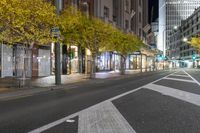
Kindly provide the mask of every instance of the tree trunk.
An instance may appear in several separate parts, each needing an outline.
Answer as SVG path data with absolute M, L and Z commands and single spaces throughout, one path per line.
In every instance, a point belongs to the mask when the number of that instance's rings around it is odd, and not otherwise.
M 95 78 L 96 68 L 96 53 L 92 53 L 92 57 L 90 65 L 91 66 L 90 69 L 90 78 L 93 79 Z
M 121 64 L 120 62 L 121 66 L 120 72 L 121 70 L 121 75 L 124 75 L 125 73 L 125 69 L 126 61 L 126 57 L 122 55 L 121 56 Z
M 24 50 L 23 63 L 23 67 L 24 67 L 22 71 L 22 77 L 20 81 L 19 87 L 21 88 L 25 86 L 26 82 L 27 72 L 27 67 L 28 57 L 27 59 L 28 53 L 27 55 L 28 51 L 28 46 L 26 45 L 24 46 Z

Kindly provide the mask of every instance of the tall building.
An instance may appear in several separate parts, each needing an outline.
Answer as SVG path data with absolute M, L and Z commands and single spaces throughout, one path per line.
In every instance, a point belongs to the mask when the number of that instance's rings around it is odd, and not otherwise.
M 158 18 L 157 20 L 151 23 L 151 31 L 153 34 L 151 38 L 151 40 L 149 44 L 152 45 L 150 46 L 156 49 L 157 48 L 158 36 Z
M 145 35 L 144 28 L 148 23 L 148 0 L 131 0 L 131 31 L 142 39 L 144 39 Z
M 194 13 L 186 19 L 187 20 L 182 21 L 181 26 L 177 28 L 177 30 L 171 33 L 170 38 L 170 49 L 171 49 L 169 53 L 172 60 L 171 61 L 171 67 L 186 67 L 190 68 L 194 67 L 198 67 L 200 64 L 199 59 L 200 61 L 200 54 L 198 50 L 183 40 L 190 40 L 192 37 L 200 34 L 200 7 L 197 9 L 196 9 Z
M 131 24 L 130 25 L 131 18 L 131 1 L 129 0 L 115 0 L 115 1 L 113 0 L 113 22 L 116 23 L 116 26 L 121 29 L 125 31 L 130 32 L 131 28 L 130 30 Z
M 191 15 L 194 11 L 196 8 L 200 6 L 200 0 L 159 0 L 159 36 L 158 45 L 158 49 L 163 51 L 164 49 L 164 55 L 168 55 L 169 54 L 168 50 L 170 47 L 169 35 L 172 30 L 176 27 L 181 25 L 181 21 L 185 19 Z

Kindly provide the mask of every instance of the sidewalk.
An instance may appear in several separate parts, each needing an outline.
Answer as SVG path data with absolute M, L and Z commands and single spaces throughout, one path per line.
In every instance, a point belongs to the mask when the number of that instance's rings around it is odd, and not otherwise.
M 32 79 L 30 83 L 30 87 L 21 88 L 13 87 L 4 87 L 0 86 L 0 101 L 2 100 L 6 100 L 15 99 L 15 98 L 28 96 L 43 92 L 59 89 L 66 87 L 70 89 L 71 88 L 73 88 L 74 84 L 83 82 L 92 81 L 89 79 L 89 75 L 81 74 L 74 74 L 72 75 L 62 75 L 62 85 L 58 86 L 55 85 L 55 77 L 53 76 L 38 78 Z M 96 79 L 94 80 L 110 79 L 118 77 L 123 77 L 121 76 L 119 71 L 113 71 L 109 72 L 100 72 L 96 73 Z M 136 74 L 141 72 L 138 70 L 128 70 L 127 72 L 126 70 L 126 75 Z M 4 81 L 6 80 L 1 80 Z

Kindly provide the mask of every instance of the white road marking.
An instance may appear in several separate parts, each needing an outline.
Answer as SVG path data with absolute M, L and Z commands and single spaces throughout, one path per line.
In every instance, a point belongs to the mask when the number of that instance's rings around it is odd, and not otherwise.
M 200 83 L 188 73 L 184 70 L 183 71 L 191 78 L 200 86 Z
M 80 114 L 84 111 L 88 109 L 88 108 L 87 108 L 83 110 L 76 113 L 70 115 L 66 117 L 60 119 L 48 124 L 33 130 L 27 133 L 40 133 L 47 130 L 60 124 L 66 121 L 67 120 L 77 116 L 79 116 L 79 114 Z M 124 93 L 109 99 L 99 103 L 90 107 L 89 108 L 94 108 L 105 102 L 110 102 L 114 100 L 118 99 L 122 97 L 135 92 L 145 87 L 147 85 L 143 85 L 145 86 L 142 86 L 138 88 Z M 162 80 L 162 79 L 174 74 L 175 73 L 172 73 L 164 77 L 154 81 L 148 84 L 152 84 L 161 80 Z
M 175 78 L 171 78 L 167 77 L 163 79 L 172 80 L 185 82 L 196 83 L 196 82 L 192 80 L 181 79 Z
M 193 93 L 187 92 L 172 88 L 159 85 L 153 84 L 148 84 L 150 85 L 146 85 L 145 88 L 158 92 L 159 92 L 164 95 L 170 96 L 181 100 L 184 101 L 200 106 L 200 95 L 195 94 Z
M 105 102 L 101 104 L 92 108 L 90 108 L 82 112 L 79 116 L 79 120 L 78 133 L 136 133 L 132 127 L 131 127 L 127 121 L 116 108 L 111 102 Z
M 184 75 L 174 74 L 170 76 L 184 77 L 190 77 L 188 75 Z
M 75 121 L 76 120 L 69 119 L 65 121 L 68 123 L 74 123 Z
M 73 118 L 74 117 L 78 116 L 78 113 L 75 113 L 71 115 L 58 120 L 49 124 L 45 125 L 40 128 L 38 128 L 27 133 L 40 133 L 47 130 L 60 124 L 68 120 L 69 119 Z

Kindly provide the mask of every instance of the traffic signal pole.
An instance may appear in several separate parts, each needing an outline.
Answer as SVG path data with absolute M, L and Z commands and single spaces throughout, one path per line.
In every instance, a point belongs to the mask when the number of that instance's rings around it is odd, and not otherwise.
M 60 44 L 61 43 L 57 42 L 55 44 L 55 83 L 56 85 L 60 85 L 61 83 L 61 67 L 60 52 L 61 52 L 60 49 Z M 56 14 L 59 15 L 60 15 L 60 11 L 59 7 L 61 0 L 56 0 L 55 2 L 56 10 Z

